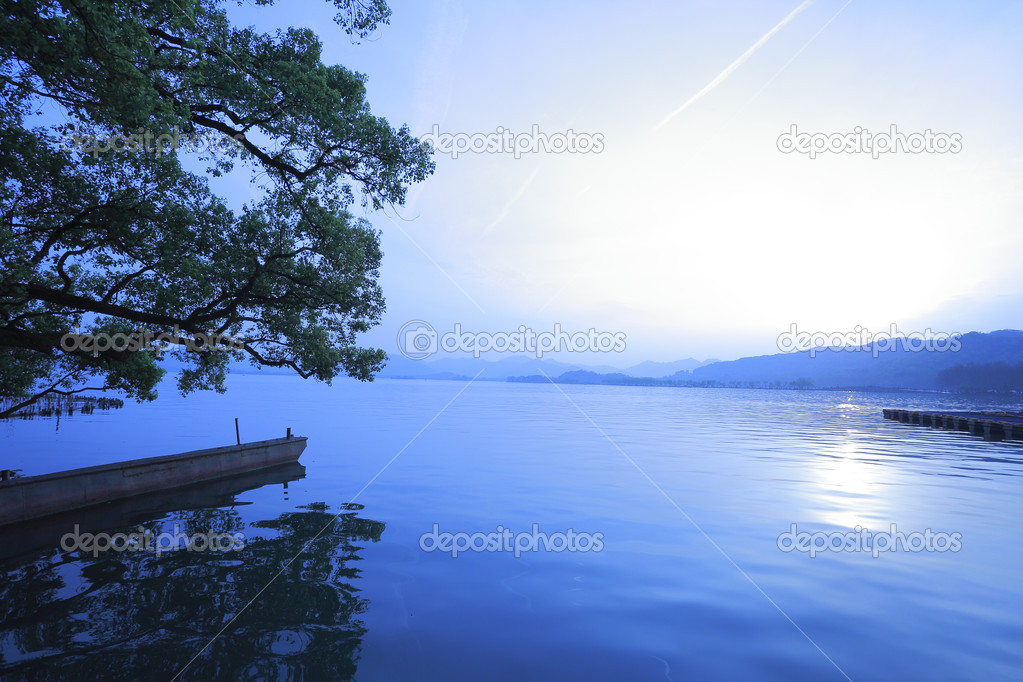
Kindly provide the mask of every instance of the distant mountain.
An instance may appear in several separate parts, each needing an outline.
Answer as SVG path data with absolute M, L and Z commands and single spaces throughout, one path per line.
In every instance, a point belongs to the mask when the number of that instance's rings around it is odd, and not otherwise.
M 480 380 L 548 381 L 546 377 L 556 378 L 559 383 L 650 385 L 911 389 L 930 390 L 987 385 L 1002 365 L 1012 367 L 1023 364 L 1023 330 L 1002 330 L 989 333 L 970 332 L 960 337 L 956 345 L 943 351 L 915 350 L 900 340 L 890 349 L 867 347 L 853 349 L 818 349 L 813 358 L 808 351 L 748 357 L 732 361 L 698 361 L 692 358 L 671 362 L 646 361 L 623 370 L 609 365 L 591 366 L 525 356 L 509 356 L 493 362 L 481 359 L 444 357 L 415 361 L 396 354 L 390 356 L 379 378 L 436 379 L 468 379 L 478 375 Z M 231 372 L 295 375 L 289 368 L 257 369 L 246 363 L 232 364 Z M 164 366 L 174 375 L 181 365 L 168 357 Z M 960 370 L 956 367 L 976 365 L 973 370 Z
M 900 341 L 893 350 L 875 350 L 869 345 L 856 350 L 830 349 L 817 352 L 815 357 L 810 357 L 810 351 L 743 358 L 734 361 L 714 363 L 674 377 L 699 382 L 715 382 L 721 384 L 752 384 L 761 385 L 784 384 L 802 379 L 811 380 L 814 387 L 861 387 L 939 389 L 938 373 L 960 364 L 1002 362 L 1013 364 L 1023 363 L 1023 331 L 1003 330 L 989 333 L 970 332 L 959 339 L 959 349 L 942 351 L 913 351 Z
M 531 375 L 511 377 L 507 381 L 523 383 L 547 383 L 551 381 L 560 384 L 583 384 L 648 386 L 659 385 L 667 385 L 666 380 L 648 377 L 633 377 L 620 372 L 604 374 L 585 370 L 577 370 L 564 373 L 556 377 L 548 375 L 550 378 L 539 375 Z
M 716 358 L 703 361 L 699 361 L 693 358 L 669 362 L 662 362 L 646 361 L 632 367 L 622 370 L 621 373 L 631 377 L 645 377 L 658 378 L 670 376 L 682 371 L 691 371 L 699 367 L 717 362 Z
M 554 377 L 555 383 L 648 386 L 709 386 L 779 388 L 906 389 L 913 390 L 1015 390 L 1023 375 L 1023 331 L 1003 330 L 986 334 L 973 332 L 964 335 L 943 350 L 919 350 L 899 339 L 890 349 L 868 347 L 818 350 L 812 358 L 809 351 L 742 358 L 734 361 L 716 362 L 662 378 L 636 377 L 620 372 L 602 373 L 575 369 Z M 535 383 L 548 381 L 545 377 L 533 373 L 515 377 L 510 381 Z
M 993 391 L 1001 393 L 1023 393 L 1023 363 L 1013 365 L 1003 362 L 971 363 L 964 365 L 960 364 L 939 373 L 937 380 L 940 386 L 951 391 L 963 393 L 985 393 Z
M 600 373 L 621 373 L 630 377 L 662 377 L 684 370 L 690 370 L 715 361 L 709 360 L 702 362 L 691 358 L 674 362 L 644 362 L 624 370 L 608 365 L 584 365 L 524 356 L 512 356 L 493 361 L 481 359 L 441 357 L 415 361 L 396 353 L 390 355 L 383 370 L 377 375 L 381 378 L 450 379 L 466 379 L 474 377 L 481 370 L 485 370 L 479 379 L 504 381 L 510 377 L 524 375 L 540 375 L 541 371 L 552 377 L 571 371 L 582 370 Z M 254 367 L 247 361 L 231 363 L 229 372 L 238 374 L 295 375 L 294 371 L 287 367 Z M 172 376 L 185 366 L 167 354 L 162 365 Z
M 717 360 L 700 361 L 692 358 L 670 362 L 660 362 L 646 361 L 623 370 L 609 365 L 589 365 L 569 363 L 548 359 L 540 359 L 524 356 L 513 356 L 494 361 L 468 358 L 444 358 L 413 361 L 399 355 L 391 355 L 384 370 L 380 374 L 380 378 L 428 378 L 433 379 L 459 377 L 471 378 L 481 370 L 485 370 L 479 379 L 505 380 L 511 377 L 530 375 L 543 376 L 540 371 L 554 378 L 567 372 L 582 371 L 603 374 L 619 373 L 628 377 L 666 377 L 681 371 L 690 371 Z
M 483 369 L 480 380 L 506 380 L 510 377 L 527 374 L 534 375 L 546 374 L 553 377 L 569 371 L 584 369 L 604 373 L 621 371 L 615 367 L 607 366 L 588 367 L 581 365 L 565 363 L 553 360 L 522 356 L 513 356 L 494 361 L 470 358 L 446 358 L 417 360 L 410 360 L 399 354 L 391 354 L 385 367 L 379 374 L 380 378 L 448 379 L 457 378 L 472 378 Z

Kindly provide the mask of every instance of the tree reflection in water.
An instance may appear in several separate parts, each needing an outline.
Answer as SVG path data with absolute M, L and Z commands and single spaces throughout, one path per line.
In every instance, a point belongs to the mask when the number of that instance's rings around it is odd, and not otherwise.
M 353 566 L 363 542 L 379 541 L 385 524 L 357 517 L 361 505 L 350 505 L 337 518 L 321 504 L 312 509 L 286 513 L 275 519 L 246 525 L 236 509 L 208 509 L 180 512 L 159 521 L 159 530 L 172 531 L 175 522 L 187 533 L 243 532 L 247 546 L 236 552 L 103 552 L 94 558 L 91 553 L 53 551 L 0 564 L 0 674 L 6 679 L 171 679 L 284 567 L 282 574 L 182 673 L 181 680 L 244 679 L 299 680 L 332 680 L 353 678 L 364 628 L 359 618 L 369 604 L 352 584 L 361 571 Z M 106 531 L 131 533 L 137 526 Z

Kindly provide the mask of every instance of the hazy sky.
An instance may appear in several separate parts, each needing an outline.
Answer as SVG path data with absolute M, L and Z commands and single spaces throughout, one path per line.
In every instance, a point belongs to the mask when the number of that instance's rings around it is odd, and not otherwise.
M 458 322 L 464 329 L 493 332 L 529 328 L 626 332 L 629 349 L 622 355 L 589 357 L 586 362 L 623 366 L 647 359 L 722 358 L 774 353 L 777 336 L 794 322 L 808 331 L 849 331 L 859 324 L 871 329 L 958 331 L 1021 328 L 1023 187 L 1023 2 L 783 0 L 680 2 L 502 2 L 391 0 L 392 23 L 356 46 L 331 20 L 333 5 L 314 0 L 288 0 L 277 7 L 230 9 L 235 21 L 266 30 L 293 25 L 311 26 L 325 43 L 325 59 L 367 74 L 370 105 L 395 126 L 407 122 L 414 133 L 494 133 L 500 127 L 518 132 L 601 134 L 601 153 L 467 153 L 455 159 L 438 153 L 436 174 L 410 192 L 406 207 L 366 216 L 384 233 L 382 283 L 389 306 L 385 323 L 366 336 L 366 342 L 394 352 L 396 331 L 410 319 L 426 320 L 442 333 Z M 873 133 L 940 133 L 961 136 L 959 153 L 824 154 L 816 158 L 779 151 L 777 141 L 794 124 L 805 133 L 852 133 L 857 126 Z

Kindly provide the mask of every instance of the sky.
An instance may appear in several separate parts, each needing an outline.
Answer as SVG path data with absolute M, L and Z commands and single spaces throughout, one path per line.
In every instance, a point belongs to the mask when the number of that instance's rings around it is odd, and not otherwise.
M 324 43 L 324 59 L 366 74 L 369 105 L 395 127 L 407 123 L 414 134 L 493 135 L 501 127 L 513 133 L 585 134 L 602 143 L 576 152 L 435 154 L 435 175 L 410 190 L 405 206 L 362 215 L 383 232 L 384 261 L 380 279 L 388 304 L 383 324 L 366 334 L 363 342 L 393 352 L 409 321 L 424 321 L 441 335 L 455 328 L 493 334 L 520 329 L 622 333 L 627 340 L 624 352 L 555 355 L 560 360 L 625 367 L 645 360 L 726 359 L 778 352 L 777 337 L 797 323 L 799 330 L 843 333 L 854 329 L 953 332 L 1022 328 L 1023 270 L 1020 265 L 1023 207 L 1023 3 L 850 0 L 716 0 L 712 2 L 503 2 L 391 0 L 392 22 L 356 45 L 333 21 L 333 5 L 315 0 L 288 0 L 275 7 L 228 6 L 235 23 L 270 31 L 289 26 L 311 27 Z M 890 133 L 892 125 L 904 136 L 932 134 L 958 143 L 943 151 L 873 153 L 782 153 L 778 137 L 788 133 Z M 233 199 L 243 201 L 246 189 L 234 187 Z

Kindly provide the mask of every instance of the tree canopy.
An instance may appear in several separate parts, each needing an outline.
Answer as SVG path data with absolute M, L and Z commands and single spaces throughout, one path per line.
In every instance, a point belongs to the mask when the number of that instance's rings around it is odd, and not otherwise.
M 0 395 L 19 399 L 1 417 L 41 395 L 90 389 L 116 390 L 141 400 L 154 398 L 164 355 L 120 346 L 87 349 L 67 342 L 67 334 L 158 334 L 184 366 L 177 384 L 183 394 L 200 388 L 222 391 L 230 358 L 248 357 L 254 365 L 282 367 L 328 382 L 340 373 L 368 381 L 387 358 L 382 350 L 358 347 L 357 336 L 379 322 L 385 303 L 377 281 L 381 259 L 379 233 L 349 210 L 359 200 L 366 211 L 404 203 L 406 188 L 434 171 L 429 146 L 369 111 L 363 74 L 321 62 L 321 43 L 310 29 L 290 28 L 270 35 L 230 24 L 221 0 L 5 0 L 0 20 L 0 211 Z M 355 41 L 388 22 L 390 10 L 382 0 L 336 0 L 338 25 Z M 210 177 L 248 172 L 261 198 L 235 211 L 210 188 Z M 244 344 L 226 352 L 196 351 L 198 335 L 223 335 Z M 172 142 L 183 138 L 214 143 L 189 156 L 188 169 Z

